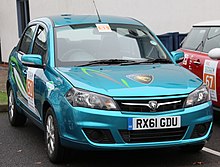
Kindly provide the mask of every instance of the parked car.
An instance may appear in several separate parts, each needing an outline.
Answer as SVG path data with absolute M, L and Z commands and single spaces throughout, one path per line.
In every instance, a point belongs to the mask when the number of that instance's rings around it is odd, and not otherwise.
M 184 53 L 172 52 L 172 56 L 165 48 L 153 33 L 144 25 L 135 19 L 109 16 L 101 16 L 101 21 L 95 16 L 62 15 L 35 19 L 30 22 L 24 32 L 18 44 L 12 51 L 9 58 L 9 70 L 7 84 L 9 112 L 8 111 L 9 120 L 12 126 L 24 125 L 27 118 L 31 120 L 45 132 L 45 138 L 49 159 L 53 162 L 58 162 L 62 160 L 66 147 L 75 149 L 110 150 L 116 149 L 126 150 L 180 146 L 183 150 L 198 151 L 202 149 L 206 141 L 210 138 L 213 118 L 212 111 L 212 105 L 207 87 L 199 78 L 175 62 Z
M 182 63 L 179 64 L 188 69 L 195 74 L 205 82 L 208 85 L 213 105 L 214 110 L 220 111 L 220 66 L 219 62 L 220 56 L 220 20 L 218 21 L 214 21 L 204 22 L 193 25 L 192 29 L 185 39 L 180 50 L 184 52 L 185 55 Z

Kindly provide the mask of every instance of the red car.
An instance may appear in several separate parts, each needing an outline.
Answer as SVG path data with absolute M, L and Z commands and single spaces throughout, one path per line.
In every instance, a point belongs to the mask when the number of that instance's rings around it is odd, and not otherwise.
M 213 102 L 213 109 L 220 111 L 220 62 L 219 64 L 220 58 L 220 20 L 218 21 L 212 21 L 199 23 L 194 25 L 189 33 L 182 43 L 182 47 L 179 50 L 184 52 L 184 59 L 180 64 L 184 67 L 188 69 L 199 77 L 209 86 L 210 92 L 211 97 Z

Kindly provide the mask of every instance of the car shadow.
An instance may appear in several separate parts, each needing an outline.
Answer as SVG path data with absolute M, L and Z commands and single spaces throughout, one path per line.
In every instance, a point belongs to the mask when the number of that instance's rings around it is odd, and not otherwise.
M 132 166 L 161 166 L 159 167 L 166 166 L 168 167 L 173 166 L 190 166 L 194 164 L 194 163 L 198 161 L 202 161 L 203 157 L 204 156 L 202 152 L 194 154 L 192 153 L 186 153 L 182 152 L 178 149 L 174 148 L 168 148 L 166 149 L 159 149 L 143 150 L 135 151 L 137 150 L 129 151 L 91 151 L 87 152 L 83 151 L 77 152 L 72 151 L 70 156 L 66 159 L 66 164 L 70 165 L 71 166 L 85 166 L 89 164 L 89 166 L 99 167 L 118 166 L 124 166 L 128 167 Z M 196 158 L 195 157 L 201 157 L 199 158 L 194 159 Z
M 179 148 L 168 148 L 158 149 L 138 150 L 120 151 L 122 150 L 114 151 L 87 151 L 73 150 L 69 150 L 67 155 L 65 157 L 65 162 L 56 165 L 49 163 L 46 154 L 46 149 L 44 141 L 44 135 L 42 131 L 32 123 L 29 121 L 26 125 L 26 131 L 22 127 L 16 130 L 21 131 L 22 135 L 29 139 L 30 143 L 35 143 L 38 148 L 38 154 L 44 154 L 44 159 L 42 163 L 50 164 L 52 166 L 77 166 L 84 167 L 82 166 L 97 167 L 110 167 L 120 166 L 120 167 L 124 166 L 128 167 L 133 166 L 131 167 L 138 166 L 151 166 L 170 167 L 179 166 L 177 167 L 184 166 L 193 166 L 198 162 L 202 162 L 207 161 L 207 155 L 202 151 L 198 153 L 189 153 L 181 151 Z

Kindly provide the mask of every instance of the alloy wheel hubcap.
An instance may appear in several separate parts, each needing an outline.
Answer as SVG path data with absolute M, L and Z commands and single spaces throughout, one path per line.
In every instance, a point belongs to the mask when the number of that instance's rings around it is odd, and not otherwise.
M 49 115 L 47 119 L 46 130 L 46 131 L 47 147 L 50 155 L 51 154 L 54 152 L 55 148 L 55 136 L 54 123 L 52 115 Z
M 9 118 L 11 121 L 14 115 L 14 102 L 13 93 L 11 89 L 9 96 L 9 105 L 8 103 L 9 109 Z

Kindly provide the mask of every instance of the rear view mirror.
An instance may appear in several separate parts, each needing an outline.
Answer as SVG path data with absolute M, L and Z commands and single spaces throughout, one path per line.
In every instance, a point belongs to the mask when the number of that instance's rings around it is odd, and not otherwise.
M 42 62 L 42 56 L 37 54 L 25 54 L 24 56 L 23 54 L 21 58 L 22 62 L 23 63 L 28 66 L 37 67 L 42 67 L 43 63 Z
M 184 57 L 184 52 L 180 51 L 172 51 L 171 53 L 175 62 L 178 63 L 182 62 Z
M 208 52 L 208 56 L 212 59 L 220 59 L 220 48 L 215 48 L 213 49 Z

